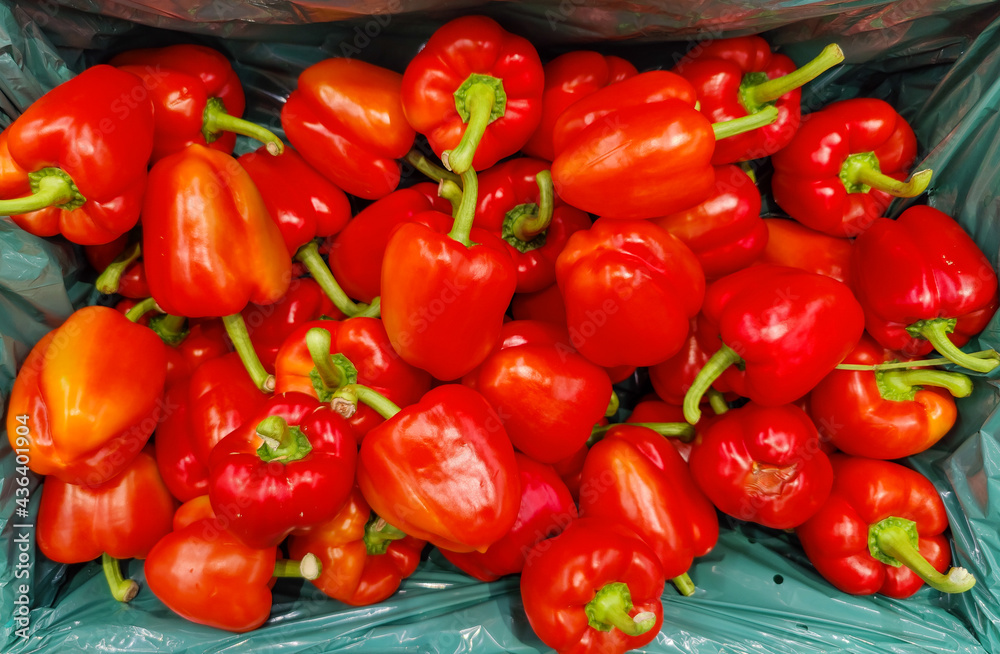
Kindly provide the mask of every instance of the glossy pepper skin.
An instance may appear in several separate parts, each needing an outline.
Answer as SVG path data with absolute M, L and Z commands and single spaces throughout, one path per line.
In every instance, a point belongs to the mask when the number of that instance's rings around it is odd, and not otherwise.
M 484 551 L 508 532 L 516 520 L 520 499 L 519 477 L 514 452 L 496 414 L 481 395 L 463 386 L 452 384 L 437 387 L 426 393 L 419 403 L 406 408 L 369 432 L 363 440 L 358 461 L 357 483 L 372 509 L 389 523 L 407 534 L 452 551 Z
M 529 294 L 516 293 L 512 301 L 511 310 L 515 320 L 538 320 L 564 326 L 567 324 L 567 318 L 561 293 L 557 283 L 545 289 Z
M 760 192 L 747 174 L 736 165 L 716 166 L 714 185 L 710 194 L 703 202 L 691 208 L 651 220 L 656 224 L 678 237 L 692 249 L 708 279 L 721 277 L 747 266 L 759 257 L 767 244 L 768 230 L 760 216 L 761 202 Z
M 237 507 L 230 517 L 229 530 L 249 547 L 261 548 L 276 546 L 294 530 L 313 527 L 333 518 L 344 504 L 352 488 L 357 456 L 357 442 L 351 429 L 342 416 L 310 396 L 297 393 L 286 393 L 270 398 L 262 411 L 227 436 L 212 450 L 209 460 L 209 498 L 217 514 L 228 508 Z M 281 426 L 265 431 L 263 421 Z
M 131 98 L 136 89 L 141 90 L 142 82 L 138 77 L 106 65 L 96 65 L 58 86 L 34 102 L 0 136 L 0 214 L 9 216 L 23 229 L 38 236 L 63 235 L 72 242 L 87 245 L 108 243 L 131 229 L 139 219 L 147 178 L 146 169 L 153 143 L 153 104 L 145 97 L 123 116 L 121 98 Z M 38 193 L 43 187 L 48 193 L 48 200 L 39 207 L 8 206 L 10 201 Z
M 565 303 L 569 332 L 579 352 L 596 364 L 606 367 L 623 365 L 638 366 L 654 365 L 674 355 L 682 348 L 688 333 L 689 320 L 699 312 L 704 294 L 704 275 L 694 253 L 679 239 L 651 222 L 599 219 L 590 229 L 574 234 L 557 260 L 556 269 L 558 283 Z
M 828 457 L 820 450 L 818 432 L 807 414 L 795 405 L 763 407 L 751 402 L 720 417 L 703 431 L 700 442 L 692 450 L 689 460 L 691 474 L 701 489 L 721 511 L 738 519 L 777 529 L 791 529 L 805 522 L 822 506 L 832 487 L 833 473 Z
M 171 531 L 173 515 L 177 504 L 160 477 L 150 446 L 135 457 L 123 471 L 106 482 L 92 486 L 70 485 L 55 477 L 47 479 L 39 508 L 36 537 L 39 550 L 51 560 L 62 563 L 81 563 L 99 558 L 105 553 L 116 559 L 145 558 L 157 541 Z
M 643 646 L 653 640 L 661 627 L 663 607 L 660 597 L 664 589 L 665 578 L 655 553 L 629 529 L 618 523 L 581 517 L 556 538 L 541 542 L 530 552 L 521 579 L 521 593 L 527 618 L 537 637 L 560 654 L 582 654 L 587 651 L 617 654 Z
M 492 104 L 486 118 L 489 122 L 485 125 L 471 161 L 471 167 L 478 171 L 486 170 L 501 159 L 517 152 L 533 134 L 541 118 L 544 83 L 542 65 L 533 45 L 524 38 L 509 33 L 491 18 L 476 15 L 457 18 L 440 27 L 408 65 L 402 80 L 402 102 L 406 118 L 417 132 L 426 135 L 435 154 L 449 165 L 445 153 L 457 149 L 468 127 L 477 122 L 473 87 L 486 90 Z M 453 168 L 460 175 L 466 167 Z
M 962 374 L 923 369 L 899 369 L 880 371 L 833 370 L 809 395 L 809 412 L 821 434 L 840 450 L 851 455 L 880 459 L 898 459 L 922 452 L 944 437 L 955 423 L 958 413 L 952 394 L 960 397 L 969 395 L 972 389 L 971 380 Z M 866 334 L 844 362 L 850 364 L 874 365 L 905 358 L 879 345 Z
M 696 319 L 691 319 L 690 332 L 681 350 L 671 358 L 649 367 L 649 377 L 656 395 L 666 403 L 681 406 L 685 396 L 692 383 L 713 353 L 705 350 L 698 336 Z M 729 390 L 721 380 L 716 380 L 712 386 L 718 390 L 725 392 Z
M 166 374 L 165 346 L 153 331 L 131 322 L 116 310 L 107 307 L 91 306 L 76 311 L 59 327 L 42 338 L 29 353 L 16 378 L 8 401 L 7 430 L 11 445 L 29 458 L 28 468 L 39 474 L 51 475 L 68 483 L 83 485 L 100 484 L 120 473 L 143 448 L 156 425 Z M 109 356 L 109 344 L 113 344 L 115 355 Z M 18 438 L 30 435 L 26 443 Z
M 997 309 L 997 277 L 990 262 L 973 240 L 954 219 L 933 207 L 917 206 L 904 211 L 896 220 L 877 219 L 868 231 L 854 242 L 852 258 L 854 291 L 865 312 L 865 325 L 868 332 L 883 346 L 910 356 L 925 355 L 936 347 L 944 356 L 949 356 L 948 345 L 961 346 L 985 327 Z M 946 332 L 935 344 L 927 339 L 927 331 L 936 327 Z M 966 362 L 967 368 L 975 362 Z
M 954 568 L 944 577 L 951 559 L 950 547 L 943 533 L 949 524 L 944 505 L 934 485 L 920 473 L 893 462 L 840 455 L 832 457 L 835 484 L 828 500 L 810 520 L 795 530 L 809 559 L 824 578 L 843 592 L 858 595 L 882 594 L 894 598 L 906 598 L 918 591 L 926 581 L 943 592 L 960 592 L 971 587 L 976 581 L 963 568 Z M 913 571 L 923 567 L 925 580 Z
M 772 180 L 772 188 L 776 202 L 792 217 L 808 227 L 833 236 L 854 237 L 866 230 L 874 220 L 882 216 L 892 199 L 892 195 L 864 183 L 858 176 L 857 169 L 866 168 L 899 181 L 905 180 L 917 154 L 916 138 L 908 123 L 887 103 L 878 99 L 858 98 L 836 102 L 809 116 L 787 147 L 774 155 L 772 161 L 775 170 Z
M 713 549 L 718 539 L 719 527 L 715 509 L 704 493 L 700 491 L 678 450 L 664 437 L 647 428 L 633 425 L 622 425 L 613 428 L 598 442 L 592 446 L 584 464 L 580 487 L 580 512 L 584 517 L 599 518 L 606 523 L 621 522 L 642 538 L 656 554 L 665 577 L 670 579 L 686 574 L 695 557 L 703 556 Z
M 293 534 L 288 541 L 290 556 L 300 558 L 310 553 L 317 555 L 322 563 L 322 574 L 311 582 L 329 597 L 353 606 L 368 606 L 385 600 L 397 590 L 402 580 L 412 575 L 418 565 L 426 542 L 409 536 L 390 533 L 390 538 L 384 538 L 378 522 L 359 490 L 355 486 L 342 508 L 334 518 L 305 532 Z M 393 530 L 383 525 L 383 529 Z
M 788 266 L 828 276 L 851 286 L 851 256 L 853 240 L 843 237 L 831 236 L 809 228 L 793 220 L 778 218 L 763 218 L 768 233 L 764 249 L 755 263 Z
M 291 263 L 279 229 L 269 215 L 260 195 L 249 176 L 232 157 L 199 145 L 193 145 L 161 160 L 151 169 L 149 190 L 146 195 L 143 216 L 143 255 L 152 296 L 167 313 L 191 317 L 226 316 L 238 313 L 250 302 L 269 305 L 286 294 L 291 278 Z
M 395 354 L 381 320 L 373 318 L 355 317 L 341 321 L 317 320 L 303 323 L 286 339 L 278 354 L 276 366 L 276 393 L 292 392 L 303 393 L 328 402 L 335 388 L 326 388 L 318 374 L 312 372 L 317 368 L 307 345 L 307 335 L 310 329 L 321 328 L 330 334 L 329 354 L 343 354 L 357 369 L 357 382 L 377 391 L 399 406 L 408 406 L 417 402 L 430 389 L 432 378 L 427 372 L 409 365 Z M 348 420 L 359 441 L 374 427 L 383 422 L 383 418 L 367 405 L 359 404 L 356 411 Z
M 299 76 L 297 88 L 289 96 L 281 112 L 281 122 L 288 139 L 306 161 L 327 178 L 349 194 L 370 200 L 384 197 L 396 189 L 400 178 L 398 159 L 404 156 L 413 144 L 415 133 L 403 112 L 401 101 L 401 75 L 358 59 L 330 58 L 306 68 Z
M 607 86 L 636 75 L 638 71 L 631 63 L 619 57 L 603 55 L 597 52 L 580 50 L 563 54 L 545 64 L 543 69 L 545 85 L 542 98 L 542 114 L 538 128 L 521 150 L 526 155 L 552 161 L 555 157 L 553 134 L 556 122 L 564 110 L 577 101 Z
M 476 552 L 459 553 L 442 550 L 444 557 L 464 572 L 481 581 L 488 582 L 510 574 L 518 574 L 523 570 L 527 556 L 533 546 L 540 541 L 557 535 L 578 517 L 576 505 L 566 485 L 552 467 L 538 462 L 518 452 L 516 458 L 520 475 L 521 499 L 517 519 L 507 534 L 482 553 Z
M 224 327 L 220 320 L 208 320 L 189 325 L 186 334 L 180 342 L 166 349 L 167 355 L 167 363 L 166 388 L 176 383 L 188 379 L 201 364 L 209 360 L 223 356 L 231 351 Z

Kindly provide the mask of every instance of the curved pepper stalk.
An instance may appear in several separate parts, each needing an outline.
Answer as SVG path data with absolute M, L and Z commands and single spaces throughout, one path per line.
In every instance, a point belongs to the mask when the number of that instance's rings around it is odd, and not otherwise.
M 907 567 L 934 589 L 947 593 L 960 593 L 971 589 L 976 583 L 975 577 L 963 567 L 951 567 L 946 574 L 939 573 L 918 551 L 918 534 L 915 522 L 897 517 L 889 517 L 869 527 L 869 549 L 873 557 L 884 563 L 897 567 L 902 565 Z

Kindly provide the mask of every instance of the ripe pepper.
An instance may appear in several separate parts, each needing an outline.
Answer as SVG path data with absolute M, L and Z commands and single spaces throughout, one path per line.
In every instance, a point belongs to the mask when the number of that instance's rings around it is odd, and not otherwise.
M 604 523 L 619 521 L 640 536 L 655 552 L 665 577 L 673 580 L 681 594 L 691 595 L 695 587 L 687 573 L 695 557 L 703 556 L 713 549 L 718 539 L 719 527 L 715 509 L 705 494 L 700 491 L 678 450 L 662 436 L 650 429 L 636 425 L 619 425 L 611 428 L 601 440 L 592 446 L 584 464 L 580 487 L 580 513 L 587 518 L 600 518 Z
M 570 335 L 578 351 L 593 362 L 606 367 L 623 365 L 640 366 L 654 365 L 674 355 L 681 349 L 688 334 L 689 321 L 700 309 L 704 292 L 704 275 L 694 254 L 681 240 L 648 221 L 620 221 L 599 219 L 590 229 L 573 234 L 557 260 L 556 269 L 557 279 L 565 304 Z
M 990 372 L 1000 361 L 996 353 L 990 359 L 977 359 L 958 350 L 971 336 L 983 330 L 997 310 L 997 276 L 989 260 L 957 222 L 941 211 L 927 206 L 915 206 L 905 211 L 895 220 L 879 219 L 855 241 L 852 257 L 854 291 L 865 312 L 865 325 L 868 332 L 884 347 L 912 356 L 924 355 L 934 349 L 956 364 L 978 372 Z
M 234 148 L 238 133 L 264 142 L 270 154 L 281 154 L 283 142 L 269 130 L 241 118 L 245 107 L 245 95 L 239 79 L 226 57 L 212 48 L 193 44 L 179 44 L 165 47 L 131 50 L 115 56 L 109 64 L 141 77 L 144 93 L 153 101 L 155 122 L 152 158 L 153 163 L 192 144 L 199 144 L 230 155 Z M 131 102 L 135 96 L 130 96 L 126 99 Z
M 333 393 L 348 381 L 360 383 L 377 391 L 399 406 L 408 406 L 415 403 L 431 388 L 431 375 L 406 363 L 394 351 L 381 321 L 373 318 L 357 317 L 339 321 L 320 320 L 303 323 L 285 341 L 278 355 L 276 367 L 276 393 L 296 392 L 310 395 L 328 403 Z M 374 409 L 360 404 L 348 421 L 359 441 L 374 427 L 384 421 Z M 336 363 L 345 356 L 351 363 L 354 376 L 349 381 Z
M 937 590 L 948 593 L 965 592 L 975 584 L 975 578 L 964 568 L 956 567 L 949 570 L 950 550 L 944 531 L 949 525 L 944 505 L 933 484 L 918 472 L 892 462 L 840 455 L 832 457 L 834 473 L 833 490 L 825 504 L 809 521 L 797 528 L 796 532 L 809 559 L 824 578 L 843 592 L 859 595 L 878 593 L 895 598 L 905 598 L 912 595 L 926 583 Z
M 848 454 L 880 459 L 898 459 L 916 454 L 930 448 L 949 431 L 957 419 L 957 409 L 953 397 L 966 397 L 972 393 L 972 381 L 966 376 L 958 373 L 916 368 L 877 370 L 835 370 L 825 377 L 809 395 L 809 411 L 820 433 L 840 450 Z M 880 346 L 866 334 L 843 363 L 865 366 L 880 364 L 900 358 L 897 354 Z
M 683 404 L 685 395 L 700 371 L 712 355 L 703 348 L 697 332 L 697 321 L 693 318 L 690 323 L 690 332 L 681 350 L 674 356 L 660 363 L 649 367 L 649 377 L 657 396 L 665 402 L 679 406 Z M 714 393 L 710 391 L 703 396 L 702 401 L 709 401 L 718 407 L 719 393 L 729 390 L 720 378 L 713 382 Z M 674 420 L 663 420 L 668 423 Z
M 508 533 L 484 552 L 473 552 L 459 553 L 442 550 L 444 557 L 464 572 L 481 581 L 488 582 L 510 574 L 519 574 L 524 568 L 527 555 L 536 543 L 559 534 L 578 516 L 576 505 L 566 485 L 552 467 L 538 462 L 520 453 L 515 454 L 520 475 L 521 499 L 517 519 Z
M 190 377 L 201 364 L 209 360 L 220 357 L 230 352 L 229 344 L 224 327 L 218 319 L 193 323 L 184 331 L 182 340 L 167 349 L 167 364 L 166 387 Z
M 762 265 L 744 269 L 715 281 L 707 290 L 699 321 L 699 332 L 706 349 L 721 346 L 701 370 L 686 394 L 683 406 L 689 422 L 697 423 L 700 413 L 698 406 L 701 397 L 715 379 L 719 378 L 738 394 L 764 406 L 778 406 L 791 403 L 807 393 L 854 348 L 864 331 L 864 317 L 860 306 L 847 286 L 829 277 L 788 267 Z
M 357 483 L 372 509 L 390 524 L 407 534 L 452 551 L 484 551 L 508 532 L 516 520 L 520 499 L 518 475 L 513 449 L 496 414 L 481 395 L 461 385 L 452 384 L 433 388 L 416 404 L 401 410 L 363 387 L 348 384 L 340 393 L 354 392 L 388 419 L 370 431 L 362 442 L 358 462 Z
M 282 109 L 281 120 L 287 138 L 309 164 L 347 193 L 366 199 L 381 199 L 397 188 L 400 177 L 400 168 L 396 160 L 407 154 L 416 135 L 404 114 L 401 97 L 402 75 L 357 59 L 329 58 L 308 67 L 299 75 L 297 88 L 289 96 Z
M 344 504 L 352 488 L 357 456 L 357 442 L 350 427 L 341 415 L 309 396 L 297 393 L 275 395 L 266 403 L 262 411 L 227 436 L 212 450 L 209 460 L 209 497 L 216 514 L 232 509 L 228 528 L 237 538 L 250 547 L 260 548 L 276 546 L 294 530 L 314 527 L 333 518 Z
M 554 130 L 555 158 L 552 165 L 554 189 L 571 205 L 602 217 L 637 220 L 666 215 L 698 205 L 710 194 L 714 181 L 714 173 L 711 162 L 716 140 L 766 124 L 778 115 L 773 106 L 751 116 L 715 125 L 695 109 L 697 99 L 695 89 L 680 76 L 666 71 L 649 71 L 635 76 L 596 92 L 571 105 L 560 117 Z
M 561 293 L 557 283 L 547 288 L 533 293 L 516 293 L 512 301 L 511 310 L 515 320 L 538 320 L 563 326 L 567 325 L 567 318 Z
M 763 407 L 751 402 L 740 408 L 727 412 L 702 431 L 700 442 L 693 449 L 689 458 L 690 472 L 700 488 L 721 511 L 738 519 L 777 529 L 791 529 L 805 522 L 822 506 L 832 487 L 833 473 L 828 457 L 820 448 L 818 431 L 805 411 L 794 405 Z
M 272 381 L 255 356 L 240 313 L 250 301 L 260 304 L 272 304 L 286 294 L 291 278 L 291 264 L 279 229 L 271 218 L 253 182 L 236 160 L 220 152 L 195 144 L 161 160 L 152 167 L 143 213 L 143 254 L 150 290 L 158 305 L 169 314 L 191 317 L 222 317 L 233 343 L 255 381 L 262 390 L 273 388 Z
M 853 241 L 844 237 L 830 236 L 809 228 L 793 220 L 777 218 L 764 218 L 768 233 L 765 247 L 756 263 L 788 266 L 828 276 L 851 286 L 851 256 Z
M 700 203 L 688 209 L 653 219 L 653 222 L 676 236 L 691 248 L 700 263 L 707 278 L 718 278 L 747 266 L 757 259 L 766 245 L 768 234 L 767 228 L 760 216 L 761 202 L 760 192 L 747 174 L 737 166 L 716 166 L 714 185 L 708 197 Z
M 776 202 L 790 216 L 811 228 L 833 236 L 854 237 L 866 230 L 887 208 L 893 197 L 914 197 L 921 194 L 929 184 L 932 172 L 928 170 L 919 171 L 907 182 L 903 181 L 916 156 L 916 138 L 908 123 L 886 102 L 877 99 L 857 98 L 833 103 L 809 116 L 787 147 L 773 156 L 774 171 L 772 189 Z
M 355 487 L 338 514 L 329 521 L 302 533 L 294 533 L 288 541 L 290 555 L 295 559 L 313 552 L 322 563 L 323 571 L 312 583 L 329 597 L 353 606 L 367 606 L 385 600 L 397 590 L 401 580 L 412 575 L 420 561 L 425 542 L 404 534 L 373 514 L 360 491 Z
M 473 225 L 478 190 L 475 170 L 464 172 L 462 199 L 453 220 L 441 213 L 427 212 L 415 217 L 415 222 L 402 224 L 393 231 L 385 250 L 382 273 L 382 319 L 394 349 L 409 364 L 425 370 L 438 379 L 445 381 L 458 379 L 483 362 L 495 343 L 516 286 L 516 269 L 506 245 L 497 237 Z
M 177 504 L 160 477 L 151 447 L 147 445 L 122 472 L 105 482 L 92 486 L 71 485 L 55 477 L 47 478 L 38 513 L 36 539 L 39 550 L 51 560 L 62 563 L 80 563 L 102 558 L 103 567 L 114 597 L 120 601 L 129 602 L 139 589 L 135 581 L 123 579 L 117 559 L 145 558 L 156 543 L 171 530 L 172 519 Z
M 19 227 L 37 236 L 63 235 L 72 242 L 88 245 L 110 242 L 131 229 L 139 218 L 147 178 L 146 169 L 153 143 L 153 105 L 146 97 L 127 108 L 121 99 L 130 98 L 143 84 L 138 77 L 106 65 L 97 65 L 90 68 L 50 91 L 29 106 L 0 136 L 0 215 L 9 215 Z
M 7 430 L 10 443 L 29 459 L 28 467 L 38 474 L 51 475 L 67 483 L 86 485 L 100 484 L 119 474 L 142 449 L 155 428 L 166 375 L 165 347 L 158 336 L 147 328 L 133 323 L 110 307 L 90 306 L 76 311 L 59 327 L 45 335 L 31 350 L 16 378 L 8 401 Z M 109 356 L 108 344 L 114 344 L 114 356 Z
M 553 134 L 558 117 L 573 103 L 607 86 L 624 80 L 636 75 L 638 71 L 630 62 L 616 56 L 607 56 L 591 51 L 573 51 L 559 56 L 545 64 L 543 69 L 545 84 L 542 99 L 542 113 L 538 128 L 521 150 L 526 155 L 552 161 L 555 157 Z
M 140 259 L 141 249 L 138 242 L 133 242 L 129 234 L 123 234 L 116 239 L 106 244 L 84 246 L 84 253 L 88 261 L 95 270 L 102 271 L 94 285 L 103 295 L 117 293 L 127 298 L 136 299 L 143 299 L 150 296 L 144 267 Z
M 432 148 L 450 170 L 462 175 L 470 168 L 481 171 L 521 149 L 538 126 L 542 111 L 543 69 L 536 50 L 529 41 L 506 31 L 492 19 L 484 16 L 464 16 L 448 22 L 437 30 L 407 67 L 402 79 L 402 101 L 407 120 L 420 133 L 426 135 Z
M 277 547 L 258 549 L 247 547 L 226 528 L 229 516 L 216 517 L 207 503 L 196 499 L 197 506 L 190 508 L 187 503 L 178 510 L 173 531 L 161 539 L 150 552 L 144 567 L 147 583 L 153 594 L 175 613 L 192 622 L 235 632 L 251 631 L 262 625 L 271 613 L 271 589 L 276 577 L 302 577 L 313 580 L 321 573 L 321 564 L 313 554 L 300 560 L 277 560 Z
M 689 81 L 697 90 L 702 112 L 714 122 L 726 121 L 752 114 L 770 105 L 778 109 L 778 120 L 751 132 L 720 139 L 711 162 L 718 165 L 766 157 L 786 147 L 797 131 L 801 120 L 801 86 L 845 59 L 842 50 L 834 44 L 828 46 L 814 59 L 797 69 L 790 57 L 772 53 L 767 42 L 758 35 L 714 40 L 698 45 L 682 59 L 674 71 Z
M 560 654 L 582 654 L 586 652 L 618 654 L 652 642 L 662 625 L 663 609 L 660 597 L 666 580 L 656 555 L 638 536 L 621 524 L 601 519 L 582 518 L 573 522 L 557 537 L 538 543 L 528 555 L 521 581 L 521 594 L 527 619 L 536 635 Z
M 590 217 L 584 212 L 567 205 L 553 193 L 547 162 L 528 158 L 518 158 L 497 165 L 484 172 L 479 178 L 479 200 L 474 224 L 496 234 L 506 243 L 517 268 L 517 292 L 525 293 L 541 290 L 555 283 L 555 260 L 564 247 L 570 235 L 591 225 Z

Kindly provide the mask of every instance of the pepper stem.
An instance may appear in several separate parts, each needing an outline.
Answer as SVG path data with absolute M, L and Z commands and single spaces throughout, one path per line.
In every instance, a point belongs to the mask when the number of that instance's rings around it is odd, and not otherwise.
M 154 298 L 150 297 L 140 301 L 131 308 L 125 313 L 125 317 L 132 322 L 137 322 L 147 313 L 151 311 L 162 311 L 156 302 Z
M 405 538 L 407 534 L 401 530 L 389 524 L 382 518 L 377 516 L 373 513 L 366 524 L 363 540 L 365 544 L 368 555 L 378 555 L 385 554 L 389 546 L 393 541 Z
M 105 269 L 98 277 L 95 283 L 97 290 L 103 294 L 108 295 L 117 293 L 121 276 L 130 265 L 138 259 L 141 254 L 141 243 L 137 241 L 128 244 Z
M 462 197 L 457 210 L 455 213 L 453 227 L 447 236 L 469 247 L 473 245 L 470 236 L 475 217 L 476 206 L 478 201 L 478 177 L 471 167 L 462 173 L 463 189 Z
M 913 361 L 896 361 L 879 364 L 868 365 L 866 364 L 840 364 L 835 368 L 839 370 L 862 371 L 871 371 L 900 369 L 943 365 L 952 363 L 951 359 L 943 358 L 938 358 Z M 990 359 L 997 359 L 1000 355 L 993 349 L 964 354 L 973 358 Z
M 947 593 L 960 593 L 971 589 L 976 583 L 975 577 L 963 567 L 953 567 L 945 574 L 938 572 L 918 550 L 919 542 L 915 524 L 911 521 L 895 517 L 889 517 L 869 527 L 869 546 L 874 557 L 893 566 L 903 565 L 907 567 L 934 589 Z
M 829 44 L 820 52 L 818 56 L 789 74 L 760 83 L 747 86 L 741 89 L 741 100 L 748 111 L 754 111 L 753 107 L 759 107 L 769 102 L 775 101 L 787 93 L 804 85 L 835 65 L 841 63 L 844 59 L 844 54 L 841 48 L 836 44 Z
M 955 364 L 976 372 L 987 373 L 1000 365 L 1000 356 L 995 353 L 993 359 L 982 359 L 971 356 L 960 350 L 946 335 L 954 330 L 955 319 L 939 319 L 921 320 L 908 327 L 907 331 L 913 335 L 928 340 L 940 354 Z
M 604 417 L 609 418 L 615 415 L 618 411 L 620 407 L 620 400 L 616 393 L 612 390 L 609 403 L 605 413 Z
M 908 369 L 904 370 L 875 371 L 880 392 L 883 398 L 891 400 L 899 399 L 904 400 L 912 400 L 915 393 L 920 387 L 929 386 L 945 388 L 955 397 L 967 397 L 972 394 L 973 386 L 971 379 L 966 375 L 959 373 L 925 369 Z
M 593 427 L 586 445 L 590 446 L 603 438 L 611 429 L 622 426 L 643 427 L 651 430 L 665 437 L 676 438 L 683 442 L 692 442 L 696 436 L 696 431 L 692 425 L 687 423 L 614 423 L 607 425 L 597 425 Z
M 316 327 L 307 331 L 305 341 L 316 370 L 324 386 L 332 391 L 346 385 L 348 376 L 345 371 L 336 365 L 331 356 L 332 339 L 330 333 L 324 329 Z
M 685 419 L 693 425 L 697 423 L 701 416 L 700 405 L 702 397 L 727 367 L 742 361 L 741 357 L 731 348 L 723 344 L 717 352 L 710 358 L 699 372 L 685 395 L 682 406 Z
M 203 115 L 202 133 L 207 143 L 213 142 L 224 132 L 231 132 L 253 138 L 265 144 L 268 152 L 272 155 L 280 155 L 284 149 L 284 145 L 280 138 L 264 127 L 229 114 L 220 98 L 213 97 L 208 99 Z
M 716 415 L 721 415 L 727 412 L 729 408 L 724 396 L 720 391 L 710 387 L 706 392 L 709 399 L 710 406 Z
M 930 182 L 933 170 L 927 169 L 914 173 L 908 182 L 900 181 L 881 172 L 879 162 L 874 152 L 863 152 L 849 155 L 842 164 L 839 176 L 848 193 L 866 193 L 873 189 L 879 190 L 896 197 L 915 197 L 919 195 L 926 189 Z
M 475 153 L 488 125 L 498 118 L 504 115 L 506 107 L 506 95 L 503 88 L 502 80 L 491 76 L 472 73 L 454 93 L 457 112 L 467 124 L 459 143 L 454 149 L 443 153 L 442 158 L 445 167 L 461 175 L 471 168 Z
M 243 318 L 240 313 L 222 317 L 225 329 L 237 352 L 244 366 L 257 388 L 264 393 L 270 393 L 274 391 L 275 385 L 275 376 L 268 373 L 259 359 L 254 349 Z
M 160 314 L 151 318 L 149 322 L 149 326 L 161 339 L 165 343 L 172 346 L 180 343 L 187 337 L 189 330 L 185 328 L 186 322 L 186 317 L 167 314 Z
M 350 317 L 357 315 L 368 307 L 356 303 L 345 293 L 336 280 L 328 266 L 319 253 L 318 243 L 314 240 L 300 247 L 293 257 L 303 264 L 324 292 L 341 312 Z
M 452 207 L 452 215 L 456 217 L 461 203 L 463 193 L 461 187 L 456 183 L 449 180 L 443 180 L 439 183 L 438 192 L 438 196 L 444 198 L 449 201 Z
M 521 241 L 528 242 L 544 232 L 551 224 L 554 208 L 554 192 L 550 170 L 544 170 L 535 175 L 539 191 L 539 201 L 537 205 L 536 213 L 524 213 L 516 217 L 511 226 L 512 236 Z
M 682 575 L 672 578 L 671 581 L 675 586 L 682 596 L 690 596 L 694 594 L 696 587 L 688 573 L 684 572 Z
M 105 577 L 107 581 L 112 594 L 117 601 L 125 603 L 129 602 L 137 595 L 139 588 L 138 583 L 131 579 L 125 579 L 120 568 L 119 560 L 103 552 L 102 557 L 102 565 Z
M 778 114 L 777 108 L 773 106 L 768 106 L 755 113 L 742 117 L 712 124 L 713 131 L 717 140 L 744 133 L 773 123 L 777 120 Z
M 287 463 L 303 459 L 311 452 L 313 446 L 299 426 L 289 426 L 285 419 L 277 415 L 272 415 L 263 419 L 257 426 L 255 430 L 256 434 L 263 440 L 263 444 L 257 449 L 257 455 L 264 462 L 279 461 L 283 463 Z
M 342 387 L 334 394 L 331 403 L 332 408 L 346 418 L 353 417 L 359 401 L 373 409 L 382 417 L 388 419 L 400 412 L 400 407 L 383 395 L 375 390 L 360 384 L 354 383 Z
M 411 149 L 403 158 L 418 171 L 422 173 L 429 178 L 440 183 L 445 180 L 451 181 L 456 184 L 460 184 L 460 176 L 438 165 L 422 153 L 415 149 Z
M 620 582 L 612 582 L 607 584 L 598 591 L 593 599 L 585 605 L 584 609 L 590 626 L 599 631 L 605 632 L 617 628 L 628 636 L 639 636 L 653 628 L 656 622 L 656 615 L 650 612 L 642 612 L 633 617 L 629 615 L 633 605 L 627 584 Z
M 0 200 L 0 215 L 12 216 L 37 211 L 48 207 L 65 205 L 74 201 L 83 199 L 69 175 L 56 168 L 48 168 L 37 172 L 46 174 L 34 178 L 32 173 L 29 177 L 32 181 L 31 185 L 33 193 L 25 197 Z
M 274 567 L 273 576 L 280 578 L 303 578 L 307 580 L 315 580 L 322 574 L 322 564 L 319 558 L 315 555 L 311 553 L 307 553 L 301 560 L 291 560 L 283 559 L 276 562 Z

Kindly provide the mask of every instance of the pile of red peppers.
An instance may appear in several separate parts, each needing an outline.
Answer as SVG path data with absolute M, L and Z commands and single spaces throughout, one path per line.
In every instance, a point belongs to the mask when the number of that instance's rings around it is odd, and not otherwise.
M 483 16 L 465 16 L 442 25 L 401 74 L 360 60 L 331 58 L 303 70 L 281 113 L 283 139 L 241 117 L 246 105 L 241 83 L 223 54 L 202 46 L 181 45 L 123 53 L 48 92 L 0 135 L 0 211 L 35 236 L 60 237 L 84 246 L 108 305 L 83 308 L 39 341 L 23 363 L 8 402 L 7 435 L 46 483 L 38 518 L 38 549 L 55 562 L 101 560 L 115 598 L 127 602 L 140 588 L 121 574 L 118 559 L 143 558 L 148 591 L 187 620 L 239 633 L 267 622 L 276 578 L 305 577 L 330 598 L 361 607 L 389 598 L 433 546 L 463 572 L 483 581 L 520 573 L 524 612 L 539 639 L 560 652 L 623 652 L 650 643 L 663 623 L 662 593 L 697 594 L 696 559 L 712 551 L 729 519 L 793 532 L 818 573 L 843 592 L 906 598 L 926 584 L 945 593 L 964 592 L 976 581 L 952 562 L 943 503 L 929 480 L 897 461 L 927 449 L 949 432 L 976 378 L 998 367 L 1000 354 L 961 350 L 990 321 L 999 304 L 994 266 L 955 220 L 930 206 L 914 206 L 894 220 L 883 216 L 892 197 L 917 197 L 931 184 L 931 171 L 910 172 L 919 148 L 907 121 L 882 99 L 858 98 L 830 104 L 802 120 L 799 88 L 844 59 L 836 44 L 800 67 L 755 35 L 698 45 L 671 70 L 639 71 L 624 59 L 578 50 L 543 63 L 532 44 Z M 773 164 L 773 197 L 790 219 L 764 219 L 752 170 Z M 640 404 L 622 407 L 614 385 L 628 378 L 651 392 Z M 263 143 L 234 159 L 237 133 Z M 399 188 L 409 166 L 432 180 Z M 143 98 L 124 116 L 114 110 L 117 97 Z

